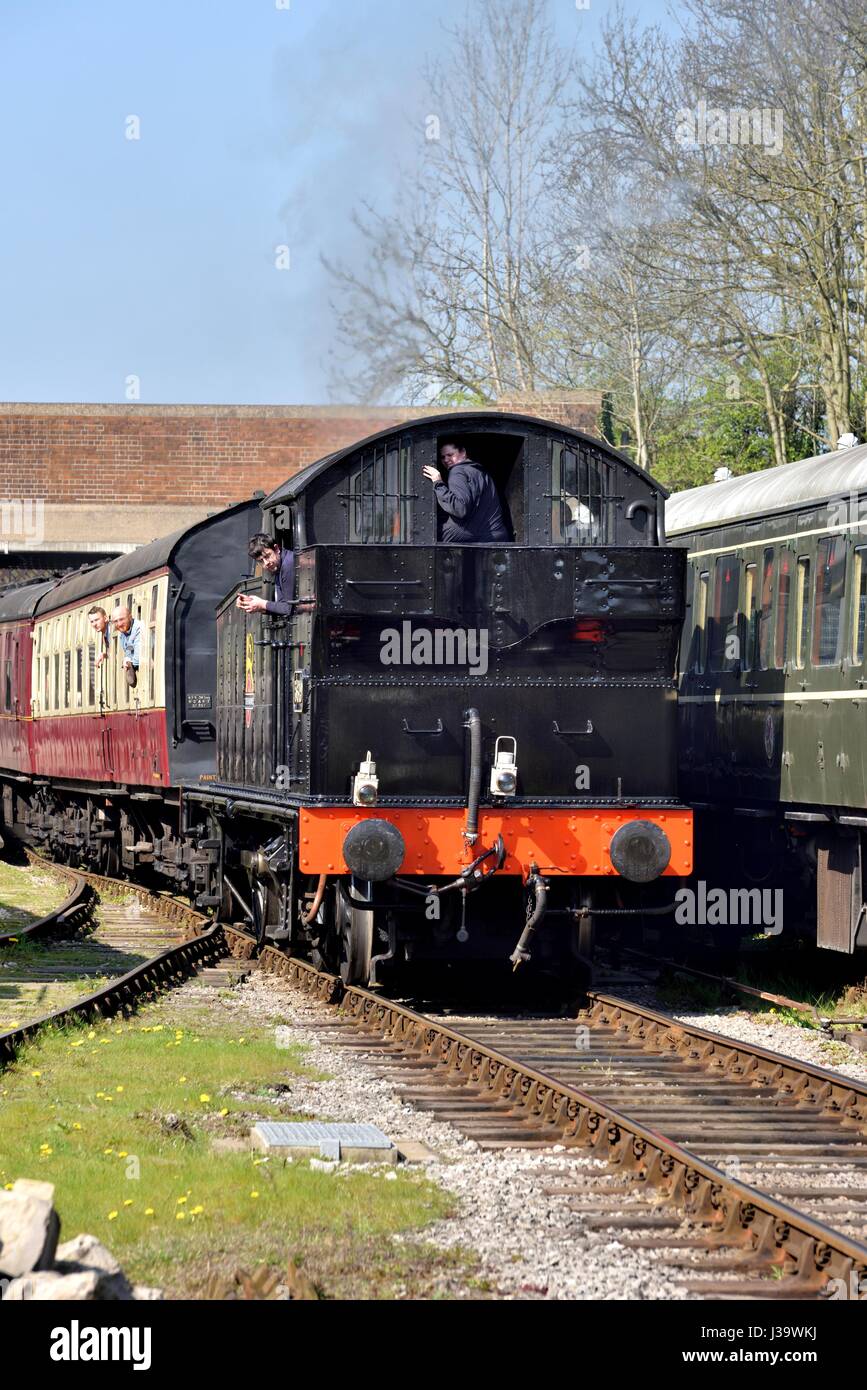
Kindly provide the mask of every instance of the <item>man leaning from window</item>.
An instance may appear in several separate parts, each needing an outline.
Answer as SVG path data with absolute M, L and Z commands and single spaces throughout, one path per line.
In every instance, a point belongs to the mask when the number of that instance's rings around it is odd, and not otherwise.
M 123 671 L 128 685 L 134 688 L 137 684 L 140 652 L 141 629 L 137 619 L 133 619 L 130 609 L 126 606 L 118 606 L 114 611 L 111 618 L 112 626 L 117 633 L 123 656 Z
M 275 600 L 266 600 L 257 595 L 242 594 L 237 597 L 237 607 L 249 613 L 262 612 L 283 616 L 290 616 L 292 609 L 294 570 L 294 552 L 290 549 L 284 549 L 280 542 L 265 533 L 258 533 L 249 541 L 249 553 L 254 562 L 260 563 L 265 574 L 275 579 Z

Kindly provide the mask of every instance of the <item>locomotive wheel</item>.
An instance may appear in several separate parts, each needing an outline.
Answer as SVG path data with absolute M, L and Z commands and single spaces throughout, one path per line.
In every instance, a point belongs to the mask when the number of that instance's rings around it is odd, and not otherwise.
M 336 891 L 336 911 L 339 954 L 338 971 L 343 982 L 348 985 L 365 985 L 369 982 L 370 966 L 373 953 L 374 927 L 374 913 L 360 908 L 351 902 L 338 884 Z

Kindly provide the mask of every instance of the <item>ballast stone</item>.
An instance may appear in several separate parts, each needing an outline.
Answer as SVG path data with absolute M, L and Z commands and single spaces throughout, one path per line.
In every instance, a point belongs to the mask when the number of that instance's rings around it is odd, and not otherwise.
M 398 1149 L 378 1127 L 370 1124 L 307 1122 L 283 1122 L 261 1121 L 252 1128 L 250 1135 L 253 1147 L 270 1155 L 299 1158 L 308 1157 L 348 1163 L 398 1163 Z
M 53 1206 L 54 1188 L 51 1183 L 19 1178 L 10 1191 L 0 1190 L 0 1277 L 11 1279 L 48 1268 L 54 1259 L 61 1224 Z

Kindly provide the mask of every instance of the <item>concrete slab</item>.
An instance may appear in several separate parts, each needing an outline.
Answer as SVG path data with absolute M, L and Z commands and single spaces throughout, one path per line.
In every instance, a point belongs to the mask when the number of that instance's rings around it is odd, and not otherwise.
M 282 1122 L 260 1121 L 250 1131 L 251 1145 L 260 1151 L 271 1155 L 298 1158 L 308 1157 L 353 1163 L 398 1163 L 398 1150 L 389 1138 L 376 1126 L 369 1124 L 306 1122 Z

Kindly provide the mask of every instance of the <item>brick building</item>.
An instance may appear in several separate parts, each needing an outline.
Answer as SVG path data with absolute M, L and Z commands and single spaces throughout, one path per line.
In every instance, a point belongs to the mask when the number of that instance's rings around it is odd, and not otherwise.
M 4 578 L 31 577 L 128 550 L 262 490 L 266 492 L 310 462 L 392 424 L 432 413 L 432 407 L 25 404 L 0 404 L 0 573 Z M 599 395 L 586 392 L 562 392 L 503 401 L 499 408 L 544 416 L 598 434 Z

